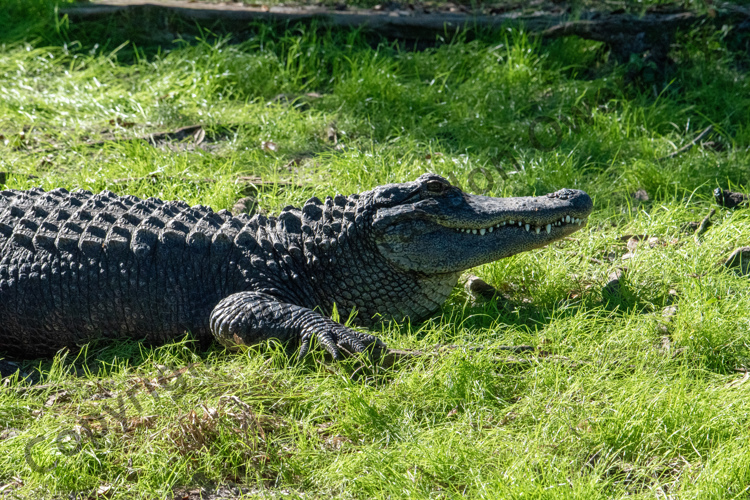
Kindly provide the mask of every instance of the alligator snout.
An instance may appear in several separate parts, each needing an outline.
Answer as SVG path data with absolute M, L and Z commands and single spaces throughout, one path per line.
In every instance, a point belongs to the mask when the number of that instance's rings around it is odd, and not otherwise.
M 593 208 L 593 202 L 590 197 L 585 191 L 565 188 L 555 192 L 547 194 L 548 199 L 549 198 L 557 199 L 567 201 L 571 204 L 573 209 L 580 211 L 590 212 Z

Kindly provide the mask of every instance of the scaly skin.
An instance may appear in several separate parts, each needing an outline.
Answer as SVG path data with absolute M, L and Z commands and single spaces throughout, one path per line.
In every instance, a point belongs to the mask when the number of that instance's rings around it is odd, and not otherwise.
M 354 308 L 358 325 L 369 326 L 383 320 L 424 319 L 438 310 L 465 269 L 550 243 L 579 229 L 593 207 L 590 198 L 582 191 L 566 190 L 536 198 L 494 198 L 465 194 L 438 175 L 426 174 L 413 182 L 381 186 L 359 195 L 310 200 L 300 209 L 286 207 L 278 217 L 235 217 L 223 210 L 216 213 L 207 207 L 103 193 L 31 190 L 0 192 L 0 352 L 22 357 L 50 356 L 63 347 L 73 348 L 96 338 L 134 338 L 158 345 L 189 332 L 204 342 L 214 338 L 226 346 L 248 345 L 270 339 L 298 342 L 303 357 L 314 337 L 337 359 L 342 358 L 340 347 L 354 353 L 386 347 L 376 337 L 343 326 L 328 318 L 335 306 L 345 316 Z

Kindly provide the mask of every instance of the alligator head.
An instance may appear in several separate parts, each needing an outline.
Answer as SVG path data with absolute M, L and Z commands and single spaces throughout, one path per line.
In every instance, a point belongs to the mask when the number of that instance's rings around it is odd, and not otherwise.
M 374 199 L 378 207 L 373 220 L 373 234 L 380 253 L 395 266 L 404 270 L 428 274 L 456 273 L 466 269 L 546 245 L 572 233 L 584 226 L 593 206 L 591 198 L 584 191 L 567 189 L 537 197 L 497 198 L 468 194 L 453 186 L 446 179 L 434 174 L 424 174 L 413 182 L 383 186 L 374 190 Z

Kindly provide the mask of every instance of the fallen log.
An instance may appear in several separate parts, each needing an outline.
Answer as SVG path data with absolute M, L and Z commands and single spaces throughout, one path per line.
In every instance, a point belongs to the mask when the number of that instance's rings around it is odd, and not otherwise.
M 738 25 L 743 32 L 750 21 L 750 10 L 727 3 L 714 5 L 705 13 L 687 11 L 665 12 L 653 9 L 642 15 L 624 12 L 612 13 L 590 10 L 574 13 L 553 4 L 540 6 L 536 12 L 521 3 L 508 9 L 490 9 L 460 12 L 430 11 L 424 7 L 406 6 L 394 10 L 353 8 L 345 5 L 340 9 L 321 6 L 271 6 L 236 3 L 219 5 L 180 0 L 99 0 L 86 4 L 60 9 L 59 13 L 73 23 L 117 19 L 117 23 L 130 40 L 135 32 L 160 41 L 183 37 L 185 32 L 199 25 L 210 27 L 212 32 L 232 33 L 240 40 L 252 23 L 261 22 L 279 25 L 321 25 L 339 28 L 363 29 L 390 39 L 434 43 L 436 39 L 460 32 L 485 32 L 513 28 L 550 38 L 575 35 L 582 38 L 607 43 L 618 62 L 627 62 L 631 54 L 648 54 L 657 64 L 664 61 L 675 34 L 679 30 L 711 23 L 718 27 Z

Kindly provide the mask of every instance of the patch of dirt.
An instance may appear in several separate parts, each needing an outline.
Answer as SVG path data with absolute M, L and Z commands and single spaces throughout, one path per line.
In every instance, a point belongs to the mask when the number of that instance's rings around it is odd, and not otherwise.
M 259 495 L 263 492 L 258 489 L 253 489 L 235 485 L 226 485 L 222 486 L 209 488 L 207 487 L 181 489 L 174 492 L 174 496 L 172 500 L 207 500 L 230 499 L 251 497 L 255 495 Z

